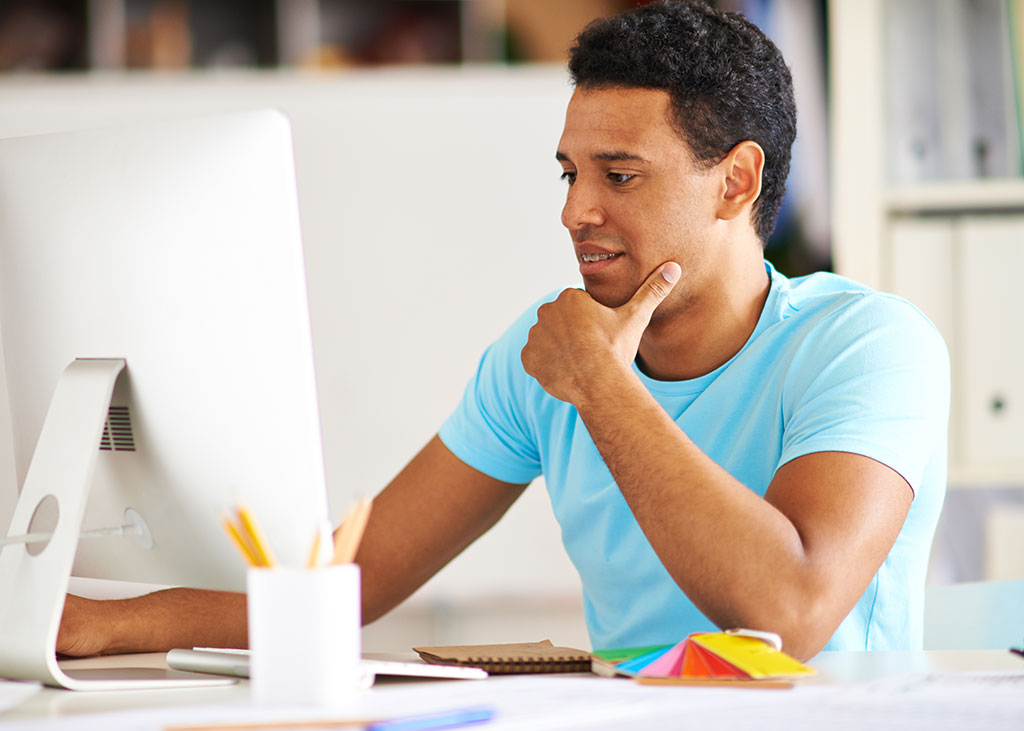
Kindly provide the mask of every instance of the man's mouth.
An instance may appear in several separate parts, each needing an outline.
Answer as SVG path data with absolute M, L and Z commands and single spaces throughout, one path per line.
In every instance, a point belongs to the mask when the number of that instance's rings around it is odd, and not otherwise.
M 608 260 L 622 255 L 618 253 L 581 253 L 580 257 L 581 261 L 590 263 Z

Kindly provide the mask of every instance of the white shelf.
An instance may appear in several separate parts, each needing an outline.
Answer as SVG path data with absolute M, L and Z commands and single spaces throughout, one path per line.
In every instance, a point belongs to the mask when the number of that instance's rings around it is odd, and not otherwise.
M 949 486 L 958 489 L 981 489 L 997 487 L 1002 487 L 1021 484 L 1021 476 L 1024 472 L 1024 460 L 996 465 L 988 464 L 966 463 L 954 463 L 949 466 L 948 481 Z
M 903 294 L 916 303 L 940 328 L 950 348 L 952 375 L 949 484 L 954 487 L 1024 484 L 1024 462 L 1018 445 L 1024 442 L 1024 349 L 1012 335 L 1024 328 L 1024 314 L 1013 298 L 1016 287 L 1012 277 L 1024 258 L 1024 177 L 935 180 L 910 183 L 888 182 L 893 160 L 888 125 L 896 59 L 887 58 L 887 37 L 921 28 L 887 28 L 886 23 L 906 22 L 907 18 L 891 10 L 913 6 L 912 16 L 929 4 L 926 0 L 909 3 L 902 0 L 829 0 L 831 97 L 833 261 L 836 271 L 877 289 Z M 937 108 L 914 113 L 940 115 L 960 107 L 952 121 L 962 120 L 965 89 L 943 88 Z M 958 16 L 971 10 L 970 0 L 939 4 Z M 925 83 L 931 78 L 925 57 L 911 59 Z M 991 408 L 993 398 L 1006 397 L 1007 411 L 996 415 Z M 964 53 L 971 29 L 965 26 L 962 37 L 950 36 Z
M 1020 178 L 996 179 L 950 181 L 894 186 L 887 189 L 884 195 L 884 204 L 888 213 L 909 214 L 935 212 L 1010 211 L 1024 211 L 1024 179 Z

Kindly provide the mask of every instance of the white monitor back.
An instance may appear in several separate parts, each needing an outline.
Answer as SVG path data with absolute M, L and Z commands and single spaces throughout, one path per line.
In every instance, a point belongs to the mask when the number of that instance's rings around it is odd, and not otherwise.
M 319 419 L 289 125 L 280 113 L 265 111 L 186 121 L 0 140 L 0 305 L 19 485 L 23 482 L 58 377 L 74 358 L 124 358 L 127 362 L 112 403 L 130 407 L 134 451 L 100 451 L 83 530 L 121 525 L 126 507 L 138 511 L 148 526 L 153 543 L 117 537 L 82 540 L 75 558 L 74 575 L 221 589 L 244 589 L 244 565 L 221 528 L 220 516 L 238 500 L 245 501 L 262 523 L 280 561 L 302 563 L 327 514 Z

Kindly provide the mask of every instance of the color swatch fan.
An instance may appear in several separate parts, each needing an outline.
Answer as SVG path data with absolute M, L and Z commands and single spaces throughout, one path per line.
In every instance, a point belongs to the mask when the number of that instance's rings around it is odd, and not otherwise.
M 756 682 L 787 680 L 813 674 L 814 670 L 781 651 L 781 638 L 773 633 L 745 630 L 730 630 L 720 633 L 698 633 L 677 644 L 647 647 L 595 651 L 594 672 L 604 675 L 625 675 L 646 683 L 659 684 L 718 684 L 724 681 Z

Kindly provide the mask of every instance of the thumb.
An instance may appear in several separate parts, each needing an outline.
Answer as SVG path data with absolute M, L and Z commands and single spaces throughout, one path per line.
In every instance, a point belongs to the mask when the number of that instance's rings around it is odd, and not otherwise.
M 665 263 L 655 270 L 640 287 L 626 305 L 632 315 L 644 318 L 645 323 L 649 321 L 656 309 L 673 289 L 681 274 L 681 266 L 673 260 Z

